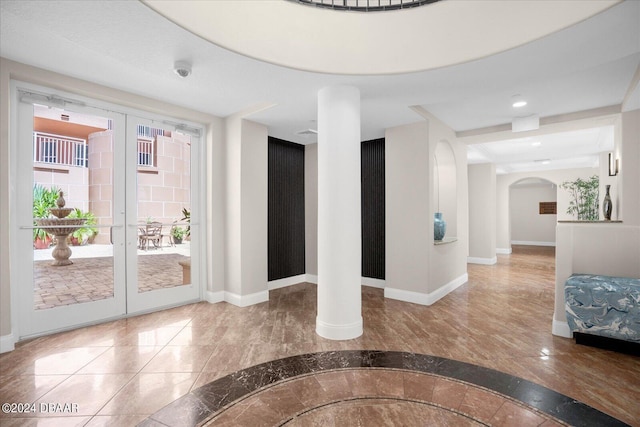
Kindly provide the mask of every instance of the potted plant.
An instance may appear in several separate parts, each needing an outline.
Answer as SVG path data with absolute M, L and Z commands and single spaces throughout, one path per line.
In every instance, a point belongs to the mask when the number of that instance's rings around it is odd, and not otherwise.
M 186 233 L 186 230 L 179 226 L 173 226 L 170 233 L 174 243 L 177 244 L 181 244 L 184 237 Z
M 190 235 L 190 212 L 187 208 L 183 208 L 182 211 L 183 217 L 181 220 L 181 221 L 185 221 L 189 224 L 186 228 L 185 234 L 188 238 Z
M 56 208 L 56 202 L 60 191 L 57 187 L 47 188 L 39 184 L 34 184 L 33 189 L 33 219 L 46 218 L 50 215 L 49 208 Z M 49 247 L 53 238 L 43 229 L 36 227 L 36 223 L 34 220 L 33 239 L 33 244 L 35 249 L 45 249 Z
M 98 230 L 95 226 L 97 223 L 95 216 L 89 211 L 85 212 L 77 208 L 75 208 L 69 215 L 67 218 L 79 218 L 86 219 L 85 224 L 81 227 L 76 229 L 69 237 L 70 243 L 75 246 L 85 245 L 93 239 L 98 232 Z
M 577 216 L 577 220 L 582 220 L 595 221 L 599 219 L 599 178 L 596 174 L 585 180 L 578 178 L 573 181 L 566 181 L 561 184 L 560 187 L 569 191 L 571 198 L 566 213 Z

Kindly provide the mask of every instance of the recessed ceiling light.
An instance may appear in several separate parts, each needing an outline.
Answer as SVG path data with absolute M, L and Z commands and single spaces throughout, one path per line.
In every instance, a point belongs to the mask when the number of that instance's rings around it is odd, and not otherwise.
M 543 144 L 539 141 L 535 141 L 531 143 L 531 146 L 536 147 L 538 147 L 542 145 Z

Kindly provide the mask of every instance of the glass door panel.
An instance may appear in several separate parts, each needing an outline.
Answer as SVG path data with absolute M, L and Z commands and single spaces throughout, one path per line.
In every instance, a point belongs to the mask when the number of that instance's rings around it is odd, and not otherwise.
M 131 233 L 135 230 L 137 250 L 129 273 L 136 277 L 136 285 L 129 288 L 130 306 L 134 310 L 147 310 L 155 307 L 173 305 L 199 298 L 198 288 L 193 286 L 191 278 L 192 242 L 190 222 L 192 206 L 191 151 L 192 137 L 179 132 L 165 124 L 139 118 L 128 125 L 129 139 L 135 138 L 135 144 L 131 144 L 128 152 L 129 168 L 134 172 L 136 192 L 132 196 L 132 208 L 128 210 L 131 218 L 135 218 L 135 223 L 129 222 L 128 227 Z
M 118 164 L 123 168 L 123 156 L 118 160 L 116 146 L 124 140 L 124 116 L 86 107 L 69 109 L 49 106 L 35 102 L 20 102 L 18 117 L 18 192 L 17 201 L 19 217 L 32 220 L 21 221 L 19 232 L 19 253 L 27 255 L 19 258 L 20 283 L 31 283 L 31 286 L 20 286 L 20 333 L 22 337 L 53 331 L 122 315 L 126 309 L 124 286 L 124 179 L 118 181 L 115 169 Z

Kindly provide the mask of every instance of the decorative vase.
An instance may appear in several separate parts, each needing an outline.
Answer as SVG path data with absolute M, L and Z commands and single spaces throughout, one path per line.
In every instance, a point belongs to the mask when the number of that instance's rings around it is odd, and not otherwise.
M 606 194 L 603 201 L 603 211 L 605 220 L 611 220 L 612 206 L 612 201 L 610 195 L 610 185 L 606 185 Z
M 437 211 L 434 215 L 434 241 L 442 241 L 444 237 L 446 230 L 446 222 L 442 218 L 442 213 Z

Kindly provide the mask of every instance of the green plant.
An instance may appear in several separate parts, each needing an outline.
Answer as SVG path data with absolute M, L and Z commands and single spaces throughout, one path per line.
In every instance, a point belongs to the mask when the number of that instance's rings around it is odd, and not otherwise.
M 186 234 L 186 230 L 182 228 L 179 226 L 173 226 L 170 233 L 172 237 L 178 240 L 182 240 Z
M 185 231 L 186 236 L 190 236 L 190 212 L 187 208 L 183 208 L 182 211 L 183 217 L 181 220 L 181 221 L 185 221 L 189 224 L 186 229 L 186 233 Z
M 59 196 L 59 188 L 55 187 L 47 188 L 39 184 L 34 184 L 33 189 L 33 219 L 46 218 L 50 215 L 49 208 L 56 208 L 56 202 Z M 48 234 L 45 230 L 35 227 L 33 230 L 33 239 L 36 240 L 37 238 L 44 240 L 47 238 Z M 36 226 L 36 222 L 34 221 L 33 225 Z
M 86 219 L 85 224 L 81 227 L 75 230 L 71 235 L 80 242 L 83 242 L 95 236 L 98 232 L 98 228 L 96 227 L 97 221 L 93 213 L 89 212 L 90 211 L 85 212 L 79 209 L 80 208 L 75 208 L 66 218 L 75 218 Z
M 561 184 L 560 187 L 569 191 L 571 198 L 566 212 L 572 215 L 576 215 L 578 220 L 599 220 L 599 177 L 595 175 L 586 180 L 579 178 L 573 181 L 566 181 Z

